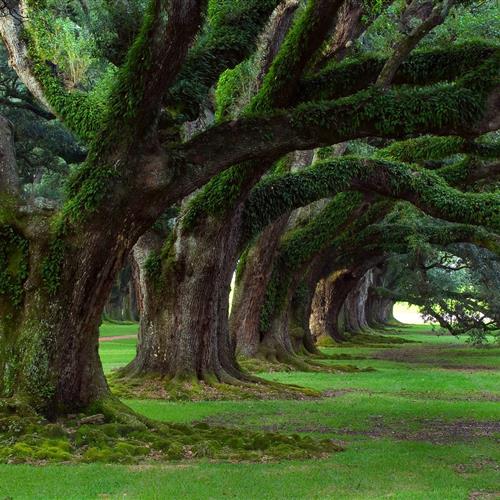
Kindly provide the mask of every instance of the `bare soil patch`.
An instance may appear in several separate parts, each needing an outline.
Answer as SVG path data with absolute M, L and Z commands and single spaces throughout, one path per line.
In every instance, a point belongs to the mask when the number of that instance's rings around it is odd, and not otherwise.
M 137 338 L 137 334 L 133 334 L 129 335 L 109 336 L 99 337 L 99 342 L 107 342 L 117 340 L 133 339 Z
M 496 371 L 500 370 L 500 366 L 498 367 L 476 363 L 467 363 L 467 357 L 470 352 L 468 346 L 456 346 L 452 347 L 448 346 L 414 346 L 412 347 L 404 347 L 396 349 L 386 349 L 373 353 L 371 357 L 375 359 L 398 362 L 423 364 L 434 367 L 446 369 L 461 370 L 467 371 L 476 370 L 489 370 Z M 450 353 L 456 354 L 456 359 L 449 359 Z
M 399 440 L 412 441 L 422 441 L 429 442 L 433 444 L 444 445 L 459 442 L 472 442 L 482 438 L 488 438 L 500 443 L 500 421 L 482 421 L 468 420 L 446 421 L 435 419 L 418 419 L 407 421 L 403 421 L 387 424 L 381 416 L 371 416 L 372 426 L 368 431 L 361 431 L 348 429 L 342 429 L 342 433 L 349 434 L 354 434 L 367 435 L 374 438 L 384 438 L 388 437 Z M 414 430 L 414 426 L 419 428 Z

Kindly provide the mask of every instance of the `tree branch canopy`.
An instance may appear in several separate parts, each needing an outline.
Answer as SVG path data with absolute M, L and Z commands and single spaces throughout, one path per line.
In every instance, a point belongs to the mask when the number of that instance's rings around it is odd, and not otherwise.
M 430 215 L 452 221 L 482 225 L 500 233 L 500 193 L 464 193 L 451 187 L 436 173 L 424 170 L 418 170 L 404 164 L 373 159 L 361 159 L 354 157 L 343 157 L 319 162 L 307 170 L 269 178 L 261 182 L 252 192 L 245 207 L 245 234 L 250 238 L 277 217 L 287 211 L 310 203 L 316 200 L 329 197 L 341 192 L 353 190 L 376 193 L 384 196 L 408 201 Z
M 152 0 L 146 13 L 141 30 L 128 52 L 125 63 L 119 70 L 109 90 L 109 95 L 102 96 L 97 93 L 67 90 L 52 69 L 49 62 L 39 56 L 37 34 L 32 28 L 32 22 L 43 8 L 43 4 L 18 0 L 15 7 L 20 16 L 8 15 L 0 18 L 0 30 L 11 59 L 11 63 L 22 80 L 36 98 L 45 105 L 75 133 L 83 139 L 89 141 L 99 132 L 101 136 L 119 129 L 121 138 L 128 135 L 135 138 L 148 129 L 155 121 L 163 97 L 176 78 L 185 59 L 188 49 L 199 29 L 205 0 Z
M 394 76 L 392 84 L 397 85 L 405 84 L 412 85 L 428 85 L 443 81 L 453 81 L 468 72 L 472 71 L 497 52 L 499 46 L 481 41 L 476 41 L 428 49 L 420 49 L 412 52 L 406 60 L 401 63 Z M 358 58 L 350 58 L 340 62 L 333 62 L 315 74 L 309 75 L 301 80 L 299 93 L 297 99 L 299 103 L 312 100 L 328 100 L 352 94 L 367 87 L 376 82 L 378 76 L 389 59 L 376 54 L 369 54 Z
M 388 87 L 392 82 L 397 71 L 402 63 L 425 35 L 443 22 L 448 14 L 450 8 L 453 4 L 453 0 L 443 0 L 442 2 L 438 2 L 427 17 L 415 28 L 399 42 L 396 45 L 391 56 L 384 65 L 376 81 L 376 85 L 383 87 Z M 410 3 L 410 9 L 414 3 L 418 3 L 418 1 Z
M 310 60 L 322 45 L 334 23 L 336 14 L 342 4 L 342 0 L 309 0 L 305 10 L 291 29 L 284 41 L 273 63 L 264 78 L 261 90 L 251 104 L 250 108 L 252 112 L 266 111 L 289 106 L 297 92 L 298 82 Z
M 199 107 L 207 98 L 210 89 L 217 81 L 222 72 L 235 66 L 252 53 L 260 34 L 274 9 L 278 6 L 280 0 L 248 0 L 238 3 L 228 2 L 214 2 L 213 8 L 209 10 L 206 26 L 193 47 L 190 51 L 174 84 L 169 90 L 165 100 L 165 105 L 173 112 L 181 113 L 185 119 L 195 120 L 199 113 Z
M 199 185 L 216 173 L 236 163 L 268 156 L 280 156 L 294 150 L 306 150 L 365 137 L 403 138 L 422 133 L 438 135 L 477 136 L 499 127 L 500 115 L 500 88 L 491 89 L 497 76 L 489 77 L 490 90 L 480 93 L 476 89 L 454 84 L 444 84 L 414 89 L 406 88 L 385 90 L 371 88 L 349 97 L 331 101 L 313 102 L 301 105 L 293 110 L 258 116 L 247 117 L 217 125 L 198 135 L 177 150 L 181 164 L 176 167 L 188 169 L 180 187 L 188 191 Z M 227 148 L 228 143 L 232 144 L 232 148 Z

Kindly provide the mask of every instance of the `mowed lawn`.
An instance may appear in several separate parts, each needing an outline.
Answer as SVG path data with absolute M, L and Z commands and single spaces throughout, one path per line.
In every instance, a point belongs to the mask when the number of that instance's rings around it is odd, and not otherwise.
M 159 465 L 122 466 L 118 465 L 55 465 L 43 467 L 0 465 L 0 498 L 61 498 L 216 499 L 319 498 L 484 499 L 500 498 L 500 347 L 472 348 L 464 340 L 446 336 L 437 337 L 424 324 L 391 333 L 420 343 L 373 347 L 354 346 L 324 349 L 329 354 L 348 354 L 356 359 L 324 361 L 329 365 L 349 364 L 364 368 L 371 367 L 376 371 L 355 373 L 319 373 L 287 372 L 260 374 L 271 380 L 301 385 L 327 391 L 327 397 L 319 400 L 291 401 L 217 401 L 203 402 L 127 401 L 135 410 L 152 418 L 180 422 L 204 421 L 220 425 L 330 437 L 344 446 L 345 451 L 320 460 L 273 463 L 219 463 L 207 461 L 185 461 Z M 119 339 L 100 343 L 101 358 L 107 372 L 130 361 L 135 354 L 135 339 Z

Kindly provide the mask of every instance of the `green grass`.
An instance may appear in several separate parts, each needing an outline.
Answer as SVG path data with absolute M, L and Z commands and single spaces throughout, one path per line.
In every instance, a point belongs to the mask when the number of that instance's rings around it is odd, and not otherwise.
M 112 323 L 104 322 L 100 327 L 100 337 L 109 337 L 127 335 L 136 335 L 138 331 L 138 324 L 134 323 Z
M 99 351 L 105 373 L 108 373 L 112 370 L 125 365 L 134 358 L 136 351 L 136 339 L 117 339 L 117 340 L 106 342 L 101 342 L 99 345 Z
M 326 349 L 328 353 L 343 353 L 367 358 L 358 360 L 327 360 L 327 364 L 354 364 L 361 367 L 372 366 L 377 371 L 364 373 L 319 373 L 281 372 L 261 375 L 267 378 L 333 392 L 332 397 L 317 400 L 295 401 L 218 401 L 202 402 L 126 401 L 135 410 L 156 419 L 187 423 L 199 420 L 238 428 L 273 430 L 304 433 L 331 438 L 344 444 L 346 451 L 321 460 L 250 464 L 246 463 L 186 462 L 141 466 L 93 465 L 35 467 L 24 465 L 0 465 L 0 498 L 112 498 L 156 499 L 171 498 L 201 499 L 230 498 L 253 499 L 326 499 L 392 498 L 405 499 L 467 499 L 475 492 L 496 493 L 500 491 L 499 463 L 500 459 L 499 435 L 500 407 L 500 351 L 499 347 L 475 348 L 464 346 L 464 340 L 430 334 L 427 326 L 420 326 L 402 329 L 404 337 L 421 343 L 379 348 L 355 347 Z M 135 354 L 135 339 L 101 343 L 100 351 L 106 371 L 129 362 Z M 394 354 L 402 358 L 394 361 Z

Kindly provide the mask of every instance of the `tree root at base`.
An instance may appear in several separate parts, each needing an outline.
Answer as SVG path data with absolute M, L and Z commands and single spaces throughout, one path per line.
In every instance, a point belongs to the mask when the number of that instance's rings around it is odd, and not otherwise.
M 95 462 L 132 464 L 203 458 L 223 460 L 260 461 L 322 457 L 343 449 L 330 440 L 319 440 L 306 436 L 253 432 L 231 428 L 214 427 L 204 423 L 186 424 L 167 423 L 151 420 L 136 413 L 112 397 L 93 405 L 86 413 L 62 416 L 52 423 L 33 412 L 5 400 L 0 400 L 0 463 L 26 463 L 35 464 L 58 463 L 90 463 Z
M 263 379 L 249 373 L 245 374 L 245 379 L 226 382 L 220 382 L 217 377 L 209 375 L 205 376 L 201 379 L 195 376 L 188 378 L 167 378 L 158 374 L 153 374 L 131 377 L 124 377 L 119 372 L 108 377 L 109 382 L 113 393 L 121 398 L 158 399 L 174 401 L 239 400 L 246 400 L 295 399 L 300 400 L 321 398 L 321 393 L 312 389 L 293 385 L 274 382 Z

